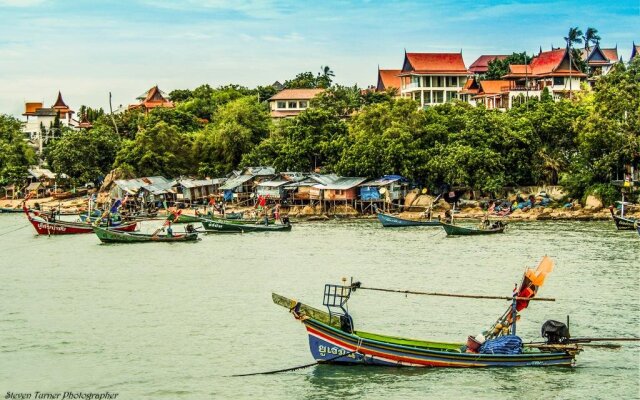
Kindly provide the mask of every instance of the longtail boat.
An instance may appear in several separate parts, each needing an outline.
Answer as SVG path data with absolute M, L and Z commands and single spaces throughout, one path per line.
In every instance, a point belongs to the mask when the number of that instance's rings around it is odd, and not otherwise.
M 568 326 L 556 321 L 547 321 L 541 330 L 547 339 L 546 343 L 524 344 L 516 334 L 516 322 L 519 318 L 518 311 L 525 309 L 531 300 L 554 300 L 550 299 L 535 298 L 535 294 L 553 268 L 553 262 L 545 256 L 537 269 L 527 269 L 520 286 L 512 297 L 456 295 L 436 293 L 397 291 L 404 294 L 411 293 L 458 297 L 509 299 L 511 303 L 506 312 L 482 335 L 467 338 L 467 344 L 427 340 L 419 340 L 359 331 L 354 328 L 353 319 L 349 314 L 346 306 L 351 294 L 357 290 L 371 290 L 394 291 L 390 290 L 363 287 L 359 281 L 348 285 L 325 285 L 323 305 L 327 307 L 327 312 L 274 293 L 272 297 L 273 302 L 288 309 L 306 328 L 312 355 L 319 363 L 352 364 L 403 367 L 483 367 L 574 366 L 575 357 L 583 348 L 577 343 L 569 343 Z
M 616 215 L 615 216 L 614 207 L 610 205 L 609 209 L 617 230 L 635 230 L 634 225 L 636 221 L 635 219 L 629 218 L 624 217 L 624 213 L 620 216 Z
M 440 226 L 440 221 L 436 220 L 423 221 L 419 220 L 414 220 L 404 219 L 387 214 L 377 212 L 377 218 L 384 227 L 399 227 L 422 226 Z
M 0 209 L 0 213 L 19 213 L 23 212 L 22 208 L 17 208 L 3 207 L 1 208 Z
M 224 218 L 226 219 L 233 220 L 239 220 L 243 219 L 244 213 L 245 212 L 228 212 L 224 214 Z
M 251 224 L 234 222 L 222 220 L 212 220 L 202 219 L 201 222 L 206 232 L 223 233 L 241 233 L 250 232 L 273 231 L 291 231 L 291 223 L 275 224 L 255 223 Z
M 25 212 L 29 221 L 40 235 L 54 235 L 77 234 L 87 234 L 93 232 L 92 225 L 87 223 L 83 223 L 60 221 L 50 221 L 40 216 L 32 216 L 29 212 Z M 135 221 L 130 223 L 125 223 L 107 228 L 108 230 L 113 231 L 131 232 L 136 230 L 137 224 Z
M 174 223 L 196 223 L 201 221 L 201 219 L 205 216 L 199 215 L 194 215 L 180 214 L 176 220 L 175 219 Z
M 468 227 L 457 225 L 450 224 L 446 223 L 441 223 L 441 225 L 445 231 L 448 236 L 457 236 L 480 235 L 495 234 L 504 232 L 507 225 L 499 221 L 492 225 L 485 227 L 480 228 Z
M 93 226 L 93 230 L 97 237 L 104 243 L 127 243 L 168 242 L 172 243 L 177 242 L 193 242 L 199 240 L 197 232 L 185 232 L 184 234 L 162 235 L 158 235 L 127 232 L 120 232 Z

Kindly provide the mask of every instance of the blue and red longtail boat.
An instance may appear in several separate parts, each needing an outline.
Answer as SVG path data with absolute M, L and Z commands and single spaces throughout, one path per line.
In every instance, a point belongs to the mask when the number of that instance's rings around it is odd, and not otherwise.
M 516 334 L 516 322 L 519 318 L 518 312 L 526 308 L 530 300 L 554 300 L 550 299 L 535 298 L 535 294 L 544 281 L 545 277 L 553 268 L 553 261 L 545 256 L 537 268 L 527 270 L 519 287 L 515 288 L 513 297 L 457 295 L 372 288 L 363 287 L 358 281 L 349 285 L 326 285 L 323 303 L 327 308 L 326 312 L 274 293 L 271 297 L 275 303 L 289 309 L 296 319 L 303 323 L 308 334 L 311 353 L 318 362 L 324 363 L 419 367 L 513 367 L 536 366 L 574 366 L 575 357 L 583 348 L 578 344 L 570 343 L 568 328 L 563 324 L 556 321 L 547 321 L 542 330 L 547 342 L 524 344 Z M 347 309 L 347 302 L 354 290 L 369 290 L 454 297 L 493 299 L 507 299 L 512 302 L 508 309 L 482 337 L 469 337 L 466 344 L 424 340 L 418 340 L 359 331 L 354 329 L 353 320 Z

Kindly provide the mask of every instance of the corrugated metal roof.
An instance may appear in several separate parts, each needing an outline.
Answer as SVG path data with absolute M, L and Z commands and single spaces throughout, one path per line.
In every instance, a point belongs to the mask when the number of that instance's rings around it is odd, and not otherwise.
M 220 179 L 197 180 L 189 179 L 181 179 L 176 183 L 172 186 L 180 185 L 186 188 L 192 188 L 208 186 L 213 185 L 219 185 L 224 180 Z
M 153 190 L 163 190 L 167 193 L 172 192 L 172 182 L 161 176 L 138 178 L 126 180 L 116 180 L 114 183 L 121 189 L 131 194 L 136 194 L 142 187 L 153 193 Z
M 28 169 L 28 173 L 30 174 L 37 179 L 39 179 L 43 176 L 44 176 L 49 179 L 55 179 L 56 175 L 54 173 L 47 169 L 41 168 L 30 168 L 32 169 Z
M 278 181 L 268 181 L 262 182 L 258 184 L 258 187 L 280 187 L 290 182 L 285 180 L 280 180 Z
M 340 177 L 337 181 L 327 184 L 319 184 L 312 187 L 325 190 L 343 190 L 352 188 L 357 186 L 366 180 L 366 178 L 356 177 Z
M 248 167 L 243 170 L 243 175 L 262 176 L 276 175 L 275 174 L 275 168 L 271 167 L 263 167 L 260 166 L 256 167 Z
M 253 176 L 251 175 L 242 175 L 237 177 L 228 179 L 220 188 L 222 190 L 230 190 L 242 185 L 244 183 L 253 178 Z
M 403 177 L 395 175 L 389 175 L 391 176 L 386 176 L 373 180 L 368 181 L 360 185 L 360 186 L 364 187 L 369 186 L 385 186 L 394 182 L 396 182 L 404 179 Z

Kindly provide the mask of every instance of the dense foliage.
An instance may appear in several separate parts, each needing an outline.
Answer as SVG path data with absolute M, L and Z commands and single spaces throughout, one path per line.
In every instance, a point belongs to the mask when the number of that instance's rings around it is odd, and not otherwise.
M 112 116 L 97 113 L 93 129 L 88 131 L 63 131 L 62 138 L 49 145 L 46 159 L 55 172 L 64 172 L 78 181 L 96 180 L 115 166 L 136 175 L 166 175 L 221 176 L 234 169 L 252 165 L 270 165 L 281 171 L 307 171 L 334 172 L 342 175 L 374 177 L 386 174 L 400 174 L 421 185 L 437 188 L 444 184 L 461 186 L 491 192 L 505 186 L 545 184 L 563 184 L 575 198 L 591 192 L 611 193 L 608 181 L 620 177 L 624 164 L 640 164 L 640 58 L 626 67 L 620 64 L 598 81 L 593 92 L 577 92 L 573 99 L 554 102 L 549 93 L 540 98 L 522 102 L 506 112 L 476 107 L 458 101 L 422 110 L 413 100 L 393 98 L 394 92 L 378 93 L 334 85 L 312 100 L 311 107 L 296 117 L 272 122 L 265 99 L 276 93 L 271 86 L 252 89 L 234 85 L 215 88 L 205 85 L 192 90 L 175 90 L 170 95 L 177 107 L 171 109 L 155 109 L 148 113 L 133 109 Z M 0 177 L 4 183 L 15 181 L 33 161 L 33 152 L 24 144 L 18 121 L 8 117 L 0 117 Z M 323 75 L 299 74 L 290 83 L 303 77 L 316 80 Z M 326 72 L 329 79 L 332 73 L 327 67 Z
M 34 164 L 36 159 L 34 150 L 28 146 L 24 140 L 24 136 L 21 130 L 21 123 L 16 119 L 7 115 L 0 115 L 0 184 L 7 185 L 22 182 L 27 174 L 27 169 L 29 165 Z

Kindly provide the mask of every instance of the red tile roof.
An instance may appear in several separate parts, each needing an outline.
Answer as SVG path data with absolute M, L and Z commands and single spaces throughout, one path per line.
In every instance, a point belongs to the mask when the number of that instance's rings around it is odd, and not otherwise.
M 429 74 L 460 74 L 465 75 L 469 73 L 465 65 L 461 53 L 405 53 L 405 60 L 402 72 L 404 74 L 410 73 Z
M 326 89 L 284 89 L 276 94 L 267 100 L 309 100 L 325 90 Z
M 560 69 L 566 57 L 568 62 L 568 54 L 566 49 L 557 49 L 552 51 L 542 52 L 533 58 L 528 66 L 513 64 L 510 65 L 510 73 L 505 76 L 513 78 L 522 77 L 530 73 L 532 77 L 553 76 L 565 76 L 570 73 L 569 69 Z M 580 72 L 575 64 L 575 61 L 572 60 L 574 64 L 570 74 L 577 77 L 586 75 Z
M 398 75 L 403 71 L 399 70 L 379 69 L 378 74 L 377 90 L 382 91 L 387 89 L 392 88 L 400 89 L 401 85 L 401 79 Z
M 487 72 L 489 62 L 496 59 L 503 60 L 508 56 L 506 55 L 481 55 L 477 60 L 473 62 L 469 68 L 469 72 L 470 71 L 477 74 L 481 74 Z
M 509 87 L 510 82 L 507 80 L 486 80 L 478 82 L 481 89 L 479 93 L 481 95 L 487 95 L 498 94 L 503 92 L 503 88 Z
M 468 78 L 459 94 L 477 94 L 479 91 L 479 87 L 477 83 L 475 76 L 474 78 Z
M 130 109 L 143 107 L 147 110 L 159 107 L 173 108 L 174 106 L 173 102 L 165 98 L 160 90 L 157 85 L 149 89 L 146 96 L 142 102 L 138 104 L 129 106 Z

